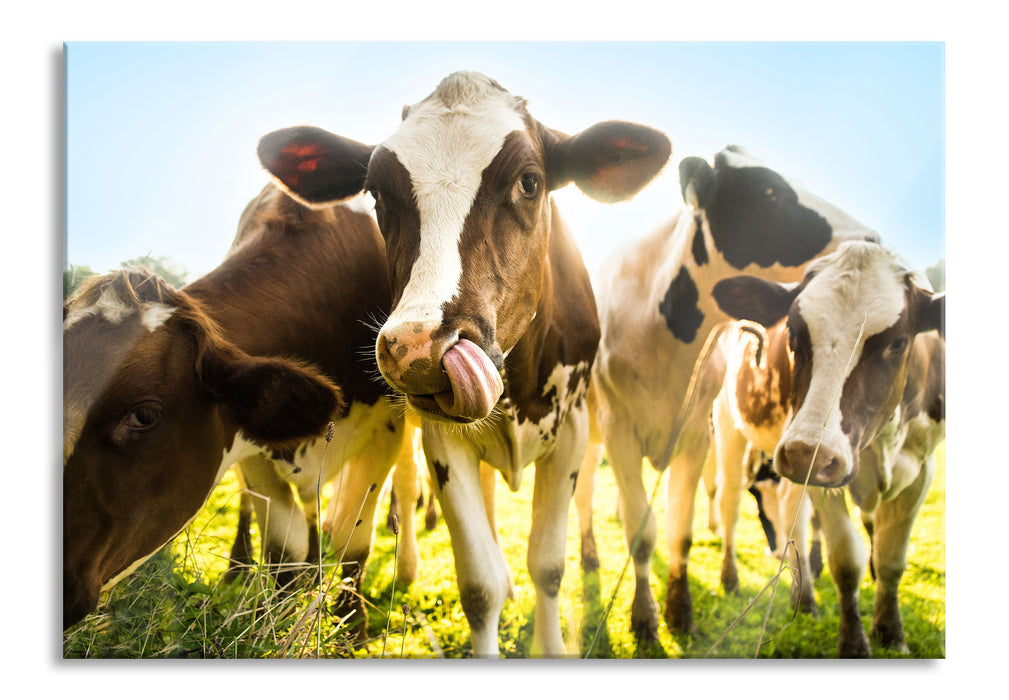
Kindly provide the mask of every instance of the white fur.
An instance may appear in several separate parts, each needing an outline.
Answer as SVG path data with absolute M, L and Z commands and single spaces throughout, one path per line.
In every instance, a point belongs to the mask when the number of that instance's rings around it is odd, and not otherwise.
M 524 123 L 514 108 L 512 96 L 495 88 L 483 76 L 463 73 L 448 77 L 431 96 L 412 108 L 398 131 L 382 145 L 394 153 L 410 175 L 420 216 L 420 251 L 398 305 L 386 322 L 386 327 L 394 327 L 397 323 L 440 320 L 441 307 L 456 295 L 462 272 L 459 244 L 464 222 L 476 197 L 483 172 L 502 148 L 506 136 L 513 131 L 524 129 Z
M 798 299 L 798 309 L 808 327 L 812 344 L 815 370 L 802 408 L 789 425 L 782 438 L 783 443 L 799 440 L 810 445 L 821 444 L 846 457 L 851 465 L 854 456 L 848 439 L 841 430 L 840 391 L 860 356 L 866 339 L 885 330 L 897 322 L 905 303 L 904 290 L 898 275 L 893 274 L 898 267 L 891 255 L 877 245 L 851 241 L 841 246 L 836 253 L 826 256 L 809 267 L 817 272 Z

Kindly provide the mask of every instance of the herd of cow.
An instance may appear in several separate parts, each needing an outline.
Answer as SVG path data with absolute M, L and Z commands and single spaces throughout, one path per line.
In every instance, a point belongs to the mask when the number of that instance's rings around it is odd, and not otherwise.
M 763 499 L 796 567 L 808 572 L 807 541 L 814 507 L 840 604 L 839 656 L 870 656 L 870 641 L 858 615 L 858 589 L 869 560 L 877 587 L 871 633 L 877 643 L 906 650 L 898 598 L 911 527 L 934 473 L 932 453 L 944 434 L 944 298 L 882 246 L 874 232 L 732 145 L 708 161 L 688 156 L 678 167 L 685 206 L 667 224 L 613 256 L 592 280 L 549 194 L 571 182 L 602 203 L 627 200 L 667 165 L 673 147 L 661 131 L 628 122 L 604 121 L 570 137 L 532 118 L 524 101 L 478 73 L 452 73 L 426 99 L 404 110 L 400 128 L 379 146 L 366 145 L 312 126 L 281 129 L 261 139 L 258 158 L 274 179 L 245 209 L 228 256 L 215 270 L 179 290 L 143 270 L 124 270 L 91 279 L 64 304 L 63 623 L 67 629 L 96 607 L 101 594 L 186 528 L 228 468 L 236 466 L 264 533 L 262 554 L 284 584 L 295 566 L 318 558 L 319 488 L 340 477 L 325 523 L 348 576 L 358 585 L 372 546 L 377 503 L 390 471 L 399 503 L 417 500 L 413 426 L 418 425 L 434 491 L 450 535 L 460 596 L 476 657 L 498 656 L 498 620 L 512 581 L 493 527 L 495 470 L 516 491 L 526 466 L 535 463 L 527 565 L 536 592 L 533 655 L 564 655 L 559 606 L 570 499 L 577 501 L 584 568 L 597 566 L 591 523 L 593 474 L 605 449 L 619 488 L 620 511 L 636 574 L 630 624 L 638 638 L 656 638 L 660 619 L 648 580 L 657 527 L 642 480 L 643 459 L 669 473 L 667 523 L 670 568 L 664 620 L 678 634 L 695 628 L 687 575 L 695 495 L 703 475 L 723 532 L 725 589 L 737 587 L 733 534 L 741 496 L 767 457 L 782 480 Z M 402 518 L 400 580 L 411 581 L 418 567 L 413 518 Z M 869 556 L 846 507 L 846 495 L 859 511 L 872 545 Z M 815 608 L 807 575 L 792 593 L 806 610 Z M 240 536 L 231 555 L 238 565 L 252 561 L 248 543 Z M 360 205 L 366 192 L 374 199 L 374 216 Z

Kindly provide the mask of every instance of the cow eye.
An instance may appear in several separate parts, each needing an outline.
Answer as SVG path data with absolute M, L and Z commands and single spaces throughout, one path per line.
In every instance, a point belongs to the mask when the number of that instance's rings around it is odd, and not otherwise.
M 160 420 L 162 413 L 162 409 L 161 405 L 153 402 L 148 402 L 134 406 L 132 410 L 126 416 L 124 420 L 124 426 L 133 431 L 145 431 L 155 426 Z
M 907 337 L 900 337 L 891 342 L 886 351 L 887 354 L 892 357 L 898 357 L 903 355 L 908 345 L 909 341 Z
M 518 184 L 518 191 L 521 196 L 527 199 L 535 198 L 539 192 L 540 186 L 540 178 L 536 173 L 530 172 L 526 172 L 520 178 Z

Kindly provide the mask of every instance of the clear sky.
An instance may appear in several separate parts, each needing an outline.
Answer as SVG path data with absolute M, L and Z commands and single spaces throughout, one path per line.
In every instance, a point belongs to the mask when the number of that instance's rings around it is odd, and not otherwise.
M 311 123 L 360 141 L 377 144 L 396 129 L 402 106 L 424 98 L 444 75 L 459 69 L 479 70 L 530 101 L 530 112 L 546 125 L 572 134 L 604 119 L 629 119 L 664 130 L 674 142 L 673 156 L 663 175 L 632 201 L 615 205 L 596 205 L 570 186 L 557 195 L 562 212 L 592 268 L 617 245 L 647 233 L 682 206 L 675 167 L 686 155 L 710 158 L 727 144 L 738 144 L 877 231 L 916 268 L 922 269 L 944 257 L 944 46 L 940 43 L 778 42 L 588 42 L 70 43 L 66 49 L 67 209 L 66 261 L 102 272 L 141 255 L 167 256 L 189 271 L 191 279 L 215 267 L 229 248 L 241 210 L 269 179 L 254 156 L 258 139 L 274 128 Z

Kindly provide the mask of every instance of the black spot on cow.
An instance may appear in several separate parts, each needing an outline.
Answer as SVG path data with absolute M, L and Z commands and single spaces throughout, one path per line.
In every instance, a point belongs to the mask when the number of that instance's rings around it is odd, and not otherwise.
M 709 259 L 704 239 L 703 227 L 703 215 L 695 214 L 695 234 L 692 243 L 692 255 L 697 266 L 702 266 L 708 263 Z
M 699 296 L 698 289 L 686 267 L 681 267 L 680 271 L 672 281 L 663 299 L 659 305 L 659 312 L 664 318 L 667 326 L 675 337 L 685 343 L 693 342 L 705 316 L 698 307 Z
M 570 476 L 572 484 L 572 495 L 576 489 L 577 483 L 578 471 L 574 471 Z
M 439 489 L 443 489 L 449 478 L 449 467 L 434 459 L 433 464 L 433 468 L 439 485 Z
M 394 422 L 390 420 L 385 423 L 385 427 L 389 432 L 394 433 L 396 432 L 396 427 L 397 427 Z
M 295 460 L 296 450 L 295 448 L 272 448 L 270 451 L 270 458 L 276 461 L 284 461 L 293 464 Z
M 778 173 L 765 167 L 732 167 L 726 164 L 724 156 L 720 153 L 716 158 L 715 174 L 717 186 L 714 201 L 706 209 L 707 219 L 715 246 L 732 266 L 741 269 L 753 263 L 766 268 L 777 263 L 786 266 L 800 266 L 822 252 L 831 240 L 832 230 L 828 222 L 817 212 L 799 203 L 797 193 Z

